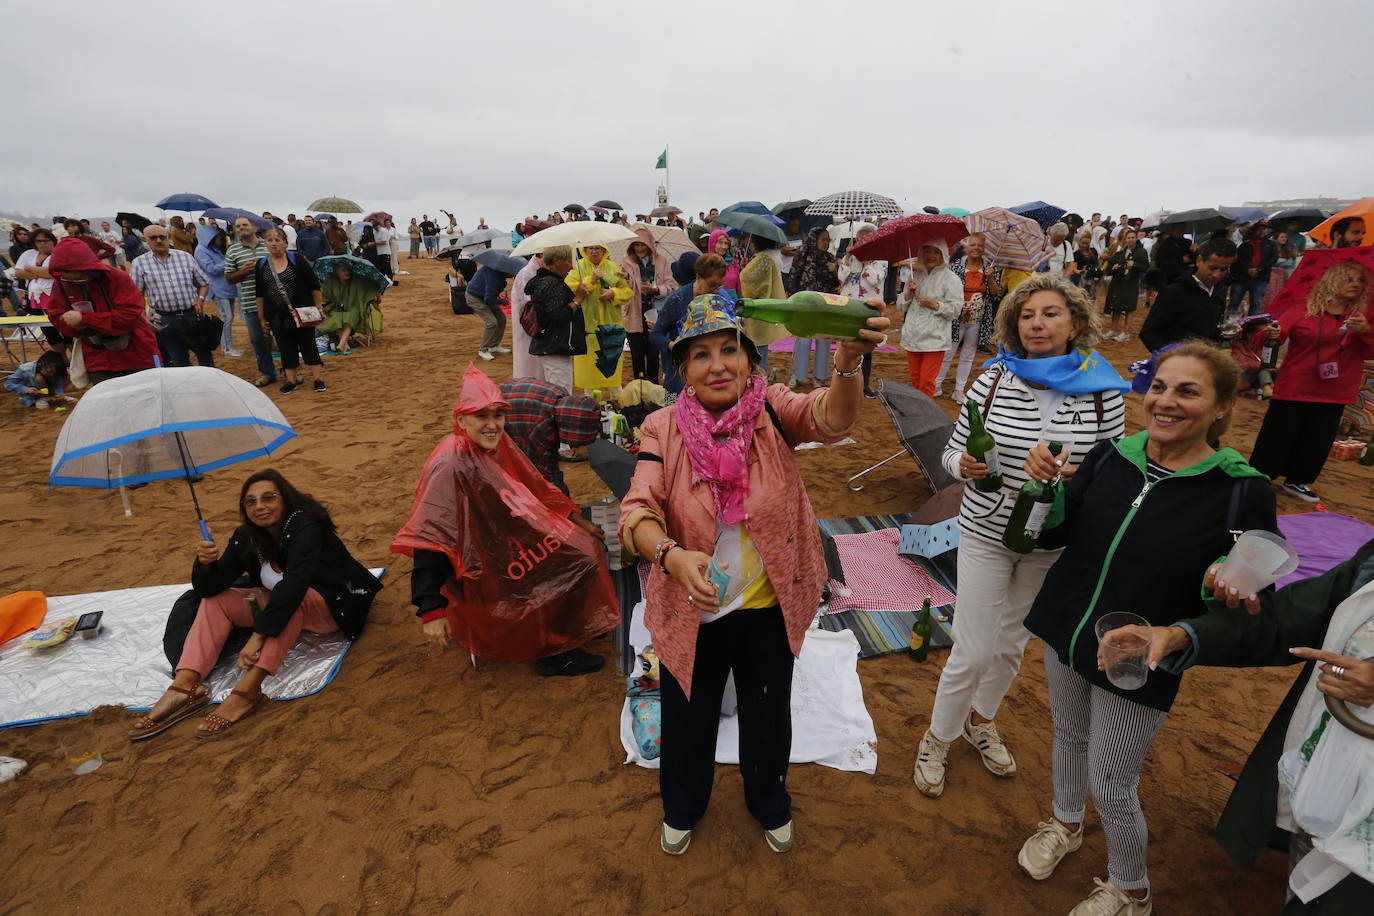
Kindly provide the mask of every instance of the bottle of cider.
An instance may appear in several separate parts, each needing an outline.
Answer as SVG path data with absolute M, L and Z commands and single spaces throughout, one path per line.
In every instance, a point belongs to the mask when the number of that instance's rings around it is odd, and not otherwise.
M 1048 483 L 1043 483 L 1031 478 L 1021 487 L 1002 538 L 1004 545 L 1011 550 L 1021 553 L 1028 553 L 1033 550 L 1054 502 L 1056 490 L 1060 482 L 1061 476 L 1057 475 Z M 1049 442 L 1049 450 L 1057 457 L 1063 449 L 1060 442 Z
M 1260 356 L 1260 369 L 1265 370 L 1274 370 L 1278 364 L 1279 342 L 1279 325 L 1275 322 L 1271 322 L 1265 330 Z
M 1003 480 L 995 441 L 985 428 L 978 403 L 970 398 L 967 402 L 967 408 L 970 431 L 964 448 L 975 460 L 985 464 L 989 472 L 986 478 L 973 481 L 973 486 L 981 492 L 996 493 L 1001 489 Z
M 738 317 L 747 317 L 784 326 L 797 337 L 835 340 L 859 340 L 859 331 L 866 327 L 869 319 L 879 316 L 879 311 L 861 300 L 840 295 L 809 291 L 799 291 L 786 300 L 772 299 L 741 299 L 735 304 Z
M 931 600 L 927 597 L 923 602 L 921 610 L 917 613 L 912 630 L 908 649 L 910 658 L 918 662 L 926 661 L 928 652 L 931 632 Z

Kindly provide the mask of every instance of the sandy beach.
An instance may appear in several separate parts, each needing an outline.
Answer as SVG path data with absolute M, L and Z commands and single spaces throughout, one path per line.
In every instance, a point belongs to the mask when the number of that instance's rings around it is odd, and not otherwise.
M 1008 781 L 987 774 L 971 746 L 955 745 L 945 797 L 925 799 L 912 786 L 911 769 L 945 652 L 921 666 L 898 654 L 858 663 L 879 740 L 875 777 L 802 764 L 789 773 L 799 844 L 788 856 L 773 855 L 744 807 L 737 768 L 719 767 L 714 802 L 686 856 L 670 859 L 658 849 L 657 773 L 624 764 L 616 726 L 625 684 L 613 671 L 575 679 L 541 678 L 527 664 L 484 662 L 474 670 L 463 651 L 426 646 L 409 603 L 409 560 L 387 554 L 426 456 L 448 430 L 459 378 L 475 354 L 481 321 L 451 314 L 440 261 L 401 261 L 411 273 L 385 300 L 386 331 L 377 347 L 324 360 L 329 392 L 271 393 L 300 436 L 275 456 L 212 473 L 198 489 L 210 525 L 222 539 L 235 527 L 238 483 L 252 470 L 273 466 L 328 505 L 354 557 L 391 570 L 365 630 L 330 687 L 310 698 L 268 705 L 218 740 L 197 741 L 189 722 L 143 744 L 126 742 L 131 713 L 106 706 L 93 714 L 104 742 L 104 767 L 74 778 L 56 751 L 66 722 L 0 731 L 0 754 L 29 760 L 30 770 L 0 789 L 0 844 L 7 852 L 0 913 L 180 913 L 833 912 L 1012 913 L 1068 911 L 1105 872 L 1105 843 L 1092 814 L 1084 847 L 1043 884 L 1027 878 L 1014 861 L 1020 844 L 1050 812 L 1050 722 L 1039 642 L 1034 640 L 998 721 L 1021 771 Z M 1151 830 L 1150 877 L 1162 912 L 1266 913 L 1281 905 L 1286 862 L 1270 853 L 1251 872 L 1231 864 L 1209 835 L 1233 783 L 1221 770 L 1240 766 L 1299 668 L 1193 671 L 1145 766 L 1140 793 Z M 7 484 L 0 492 L 0 593 L 35 588 L 54 595 L 188 581 L 197 533 L 184 483 L 156 483 L 131 494 L 135 515 L 123 517 L 117 492 L 45 487 L 61 416 L 21 410 L 9 396 L 0 410 L 0 448 Z M 870 475 L 862 493 L 849 492 L 845 479 L 899 449 L 882 405 L 866 400 L 853 445 L 797 453 L 818 517 L 913 511 L 930 493 L 913 461 L 899 458 Z M 1327 508 L 1374 522 L 1370 469 L 1332 460 L 1316 486 Z M 1226 442 L 1248 455 L 1265 406 L 1243 398 Z M 586 503 L 607 492 L 586 464 L 564 465 L 574 497 Z M 1134 340 L 1100 347 L 1120 370 L 1144 353 Z M 906 380 L 900 353 L 877 355 L 876 376 Z M 251 380 L 252 356 L 220 361 L 220 367 Z M 509 356 L 479 366 L 499 381 L 511 372 Z M 1128 430 L 1141 428 L 1140 396 L 1128 395 Z M 1280 513 L 1307 512 L 1311 506 L 1280 494 Z M 609 637 L 588 647 L 611 657 Z

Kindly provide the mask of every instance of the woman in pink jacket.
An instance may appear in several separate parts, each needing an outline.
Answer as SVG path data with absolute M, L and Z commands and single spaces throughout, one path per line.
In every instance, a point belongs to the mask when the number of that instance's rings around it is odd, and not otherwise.
M 790 694 L 793 663 L 816 612 L 826 573 L 815 518 L 791 449 L 805 441 L 834 442 L 849 433 L 861 406 L 860 360 L 883 340 L 888 318 L 871 318 L 863 340 L 839 343 L 833 386 L 799 395 L 756 374 L 760 356 L 725 298 L 710 293 L 694 298 L 670 354 L 687 385 L 674 406 L 650 414 L 642 428 L 641 450 L 630 492 L 622 503 L 621 542 L 654 564 L 647 592 L 646 620 L 662 671 L 662 741 L 660 785 L 664 814 L 659 844 L 674 856 L 687 850 L 693 828 L 707 808 L 713 780 L 717 726 L 726 679 L 733 672 L 739 700 L 740 754 L 746 802 L 774 852 L 790 850 L 794 834 L 785 780 L 791 745 Z

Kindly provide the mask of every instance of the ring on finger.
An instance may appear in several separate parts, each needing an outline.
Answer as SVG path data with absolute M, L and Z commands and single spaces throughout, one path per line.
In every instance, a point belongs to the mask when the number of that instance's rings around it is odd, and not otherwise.
M 1329 670 L 1336 679 L 1344 679 L 1346 670 L 1344 667 L 1337 665 L 1332 665 Z
M 695 596 L 689 595 L 687 599 L 690 605 L 695 605 Z

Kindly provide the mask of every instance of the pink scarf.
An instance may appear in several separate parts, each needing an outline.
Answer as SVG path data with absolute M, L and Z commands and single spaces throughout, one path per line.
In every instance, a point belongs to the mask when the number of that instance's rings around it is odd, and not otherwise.
M 718 518 L 726 524 L 737 524 L 745 518 L 744 504 L 748 491 L 748 471 L 747 458 L 753 437 L 754 424 L 764 404 L 767 386 L 762 377 L 751 375 L 742 396 L 715 421 L 694 395 L 684 392 L 677 401 L 674 412 L 694 476 L 709 485 Z

